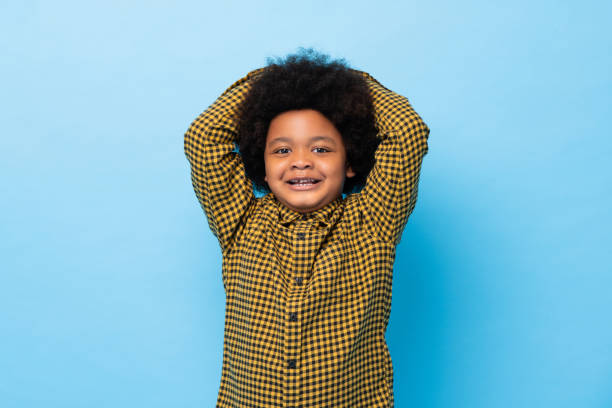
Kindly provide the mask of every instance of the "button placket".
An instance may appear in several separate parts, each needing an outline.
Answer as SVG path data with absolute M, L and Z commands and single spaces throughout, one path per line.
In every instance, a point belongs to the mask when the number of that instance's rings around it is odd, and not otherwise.
M 313 243 L 310 238 L 308 219 L 301 218 L 295 223 L 292 232 L 292 264 L 291 268 L 295 284 L 290 296 L 287 300 L 286 307 L 287 317 L 285 321 L 285 375 L 284 379 L 285 385 L 285 391 L 284 398 L 286 406 L 300 406 L 301 398 L 300 390 L 301 378 L 302 329 L 300 316 L 302 312 L 302 301 L 304 294 L 304 280 L 307 276 L 313 255 Z

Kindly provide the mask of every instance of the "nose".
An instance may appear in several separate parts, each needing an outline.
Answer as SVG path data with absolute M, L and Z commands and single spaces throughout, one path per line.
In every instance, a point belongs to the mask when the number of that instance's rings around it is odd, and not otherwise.
M 309 152 L 305 152 L 301 149 L 297 149 L 293 155 L 291 165 L 292 168 L 299 169 L 312 168 L 312 161 L 310 157 Z

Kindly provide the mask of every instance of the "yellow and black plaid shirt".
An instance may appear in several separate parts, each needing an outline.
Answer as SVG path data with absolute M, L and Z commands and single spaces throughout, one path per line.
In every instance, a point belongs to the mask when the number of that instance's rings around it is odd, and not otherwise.
M 252 79 L 260 73 L 260 68 L 238 80 L 192 123 L 185 135 L 185 152 L 191 166 L 191 179 L 198 199 L 207 216 L 210 228 L 219 241 L 223 257 L 222 277 L 226 298 L 223 362 L 217 408 L 317 407 L 356 408 L 393 407 L 393 368 L 385 337 L 391 306 L 392 274 L 396 248 L 407 220 L 415 205 L 422 158 L 427 153 L 429 129 L 405 98 L 385 88 L 367 73 L 362 72 L 373 97 L 377 129 L 382 140 L 375 154 L 376 163 L 367 178 L 365 187 L 358 193 L 340 197 L 319 210 L 303 215 L 284 206 L 271 193 L 259 198 L 254 196 L 251 181 L 246 176 L 243 162 L 234 145 L 237 129 L 237 108 L 250 88 Z

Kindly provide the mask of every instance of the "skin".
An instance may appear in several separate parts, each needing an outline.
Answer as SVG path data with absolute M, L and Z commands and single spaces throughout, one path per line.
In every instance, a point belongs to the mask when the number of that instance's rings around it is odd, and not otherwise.
M 264 178 L 275 197 L 289 208 L 302 213 L 310 212 L 321 208 L 341 195 L 346 177 L 353 177 L 355 174 L 346 160 L 346 151 L 341 135 L 333 124 L 322 114 L 315 110 L 306 109 L 283 112 L 271 121 L 267 135 L 264 156 L 266 177 Z M 316 184 L 309 186 L 293 186 L 287 182 L 297 177 L 306 177 L 319 180 Z

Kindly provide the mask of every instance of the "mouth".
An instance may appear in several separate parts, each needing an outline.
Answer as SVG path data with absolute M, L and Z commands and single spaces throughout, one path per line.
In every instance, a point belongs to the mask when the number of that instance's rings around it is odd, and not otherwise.
M 320 180 L 312 178 L 294 178 L 289 180 L 286 182 L 292 185 L 313 185 L 319 182 L 320 182 Z
M 322 180 L 310 178 L 295 178 L 287 181 L 290 189 L 295 190 L 308 190 L 316 188 L 318 183 Z

